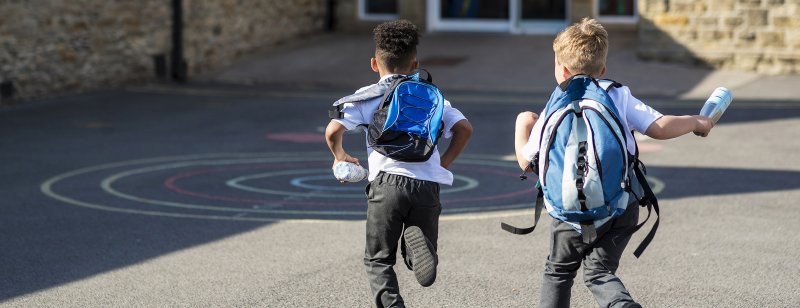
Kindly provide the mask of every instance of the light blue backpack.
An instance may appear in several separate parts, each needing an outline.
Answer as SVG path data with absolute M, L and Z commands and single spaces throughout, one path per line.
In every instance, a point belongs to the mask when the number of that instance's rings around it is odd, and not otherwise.
M 606 91 L 611 87 L 622 86 L 611 80 L 597 80 L 581 74 L 563 83 L 554 90 L 540 118 L 544 123 L 541 133 L 539 151 L 529 166 L 538 176 L 537 188 L 539 192 L 535 209 L 535 218 L 537 222 L 543 205 L 552 217 L 573 224 L 581 233 L 585 242 L 590 243 L 596 239 L 596 228 L 613 218 L 622 215 L 629 204 L 632 196 L 650 211 L 652 205 L 658 215 L 657 201 L 644 176 L 637 153 L 630 154 L 627 149 L 627 138 L 620 114 Z M 502 223 L 502 229 L 517 234 L 526 234 L 532 232 L 537 224 L 528 228 L 518 228 Z M 658 226 L 658 218 L 654 227 L 634 254 L 638 257 L 652 239 Z M 631 233 L 640 229 L 644 222 L 631 229 Z

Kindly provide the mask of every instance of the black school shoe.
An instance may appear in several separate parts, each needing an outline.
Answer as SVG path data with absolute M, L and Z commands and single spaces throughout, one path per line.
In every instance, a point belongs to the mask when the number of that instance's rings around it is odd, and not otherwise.
M 424 235 L 421 229 L 415 226 L 409 226 L 404 232 L 404 242 L 406 255 L 404 256 L 407 267 L 413 271 L 417 280 L 422 287 L 427 287 L 433 284 L 436 278 L 436 269 L 438 261 L 435 250 L 432 244 Z

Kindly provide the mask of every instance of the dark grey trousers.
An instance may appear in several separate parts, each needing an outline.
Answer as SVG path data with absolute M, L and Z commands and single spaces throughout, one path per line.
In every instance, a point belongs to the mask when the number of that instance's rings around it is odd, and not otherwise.
M 404 307 L 403 300 L 399 293 L 399 285 L 393 267 L 395 265 L 398 242 L 407 226 L 418 226 L 431 243 L 436 247 L 438 236 L 438 224 L 441 207 L 439 196 L 439 183 L 426 181 L 381 172 L 367 187 L 368 206 L 366 228 L 366 245 L 364 262 L 376 306 L 380 308 L 385 307 Z
M 539 307 L 569 307 L 573 281 L 579 268 L 583 262 L 584 270 L 584 283 L 594 296 L 600 307 L 617 307 L 633 301 L 629 293 L 619 278 L 615 274 L 622 254 L 632 235 L 625 233 L 627 229 L 637 224 L 639 207 L 636 203 L 629 205 L 624 214 L 608 222 L 597 230 L 597 240 L 591 244 L 584 243 L 581 235 L 572 226 L 557 219 L 553 219 L 550 238 L 550 253 L 546 262 Z

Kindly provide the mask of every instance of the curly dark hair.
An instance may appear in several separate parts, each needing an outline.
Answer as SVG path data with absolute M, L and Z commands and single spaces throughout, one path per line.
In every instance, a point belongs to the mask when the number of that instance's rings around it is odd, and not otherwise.
M 394 71 L 398 69 L 402 69 L 410 66 L 411 61 L 416 54 L 416 46 L 418 46 L 420 34 L 416 25 L 406 20 L 396 20 L 385 22 L 377 26 L 373 31 L 376 48 L 376 55 L 390 71 Z

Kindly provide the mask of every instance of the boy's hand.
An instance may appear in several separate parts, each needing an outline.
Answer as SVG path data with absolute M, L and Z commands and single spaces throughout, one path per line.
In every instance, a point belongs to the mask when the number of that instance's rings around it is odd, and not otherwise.
M 331 168 L 334 168 L 336 164 L 342 161 L 350 162 L 355 164 L 360 165 L 359 160 L 353 157 L 346 153 L 342 146 L 342 137 L 345 130 L 345 127 L 341 124 L 333 120 L 331 120 L 327 126 L 325 134 L 326 138 L 326 142 L 334 157 L 334 162 Z
M 696 123 L 694 131 L 693 131 L 695 135 L 703 137 L 707 137 L 714 125 L 713 121 L 709 118 L 703 116 L 695 115 Z
M 335 157 L 334 162 L 332 168 L 338 163 L 344 161 L 348 162 L 353 163 L 360 166 L 360 162 L 357 158 L 353 157 L 346 153 L 345 153 L 339 157 Z

